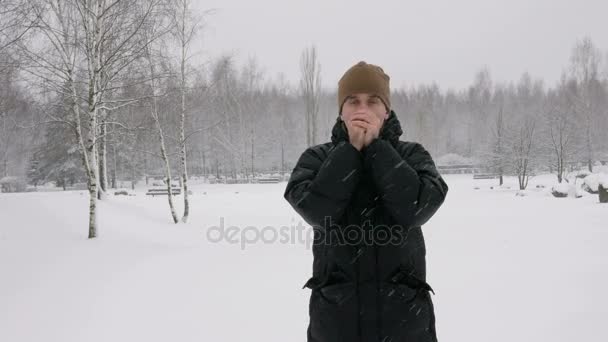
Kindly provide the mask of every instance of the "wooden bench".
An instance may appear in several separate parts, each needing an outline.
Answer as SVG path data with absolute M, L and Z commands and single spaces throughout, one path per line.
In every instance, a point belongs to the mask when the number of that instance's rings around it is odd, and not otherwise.
M 473 179 L 494 179 L 499 178 L 499 175 L 497 174 L 496 174 L 477 173 L 473 175 Z
M 159 195 L 168 195 L 168 189 L 166 188 L 152 188 L 147 190 L 149 191 L 145 194 L 147 195 L 154 196 L 152 197 Z M 181 193 L 181 188 L 177 187 L 173 188 L 172 187 L 171 193 L 172 191 L 172 195 L 180 195 Z
M 263 177 L 259 178 L 256 178 L 255 181 L 256 183 L 265 184 L 274 183 L 278 183 L 280 182 L 280 178 L 278 177 Z
M 436 167 L 438 171 L 442 174 L 474 174 L 480 172 L 480 167 L 470 164 L 454 164 L 452 165 L 437 165 Z

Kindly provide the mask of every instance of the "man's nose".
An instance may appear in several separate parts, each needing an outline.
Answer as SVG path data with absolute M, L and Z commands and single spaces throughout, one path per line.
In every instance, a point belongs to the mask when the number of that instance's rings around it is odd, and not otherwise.
M 357 104 L 356 109 L 356 113 L 366 113 L 366 114 L 370 112 L 370 107 L 364 102 L 360 102 L 362 103 Z

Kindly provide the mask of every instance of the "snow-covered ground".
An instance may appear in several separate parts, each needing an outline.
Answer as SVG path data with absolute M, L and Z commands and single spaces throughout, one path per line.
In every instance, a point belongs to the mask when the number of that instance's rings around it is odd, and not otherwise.
M 193 186 L 192 215 L 188 224 L 171 224 L 165 197 L 150 198 L 139 188 L 135 197 L 112 196 L 100 203 L 99 238 L 87 240 L 87 192 L 81 191 L 42 193 L 0 194 L 0 341 L 149 341 L 305 341 L 305 330 L 308 323 L 308 289 L 301 289 L 312 269 L 310 248 L 297 237 L 298 229 L 282 229 L 304 223 L 282 198 L 285 183 L 274 184 L 208 185 L 200 184 Z M 582 198 L 555 198 L 548 194 L 555 176 L 544 176 L 533 179 L 525 196 L 516 196 L 516 179 L 506 179 L 511 188 L 490 189 L 496 180 L 473 180 L 470 175 L 445 176 L 450 189 L 446 203 L 424 228 L 427 250 L 427 279 L 435 291 L 434 301 L 440 342 L 608 341 L 608 209 L 608 205 L 598 203 L 598 195 L 587 195 Z M 222 217 L 226 226 L 266 228 L 264 237 L 269 242 L 280 228 L 279 240 L 293 237 L 284 233 L 295 232 L 292 242 L 242 243 L 238 231 L 232 241 L 210 242 L 209 228 L 220 224 Z M 254 230 L 250 228 L 244 236 L 253 240 Z

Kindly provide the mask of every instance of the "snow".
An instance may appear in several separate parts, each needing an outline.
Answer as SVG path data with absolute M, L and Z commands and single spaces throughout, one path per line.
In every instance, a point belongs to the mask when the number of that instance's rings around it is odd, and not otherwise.
M 451 165 L 455 165 L 474 164 L 475 160 L 471 158 L 462 156 L 458 154 L 453 153 L 449 153 L 444 155 L 443 155 L 435 159 L 435 163 L 438 165 L 445 165 L 443 166 Z
M 561 183 L 554 182 L 556 183 L 552 187 L 551 191 L 555 194 L 560 194 L 567 197 L 580 198 L 589 194 L 583 188 L 583 181 L 573 181 L 569 183 L 565 181 Z
M 594 192 L 598 192 L 600 183 L 604 186 L 608 183 L 608 174 L 600 173 L 593 173 L 584 178 L 584 183 L 590 190 Z
M 237 233 L 235 243 L 209 241 L 206 232 L 223 221 L 225 227 L 286 227 L 292 230 L 303 222 L 282 197 L 286 182 L 274 184 L 192 184 L 190 223 L 172 225 L 166 198 L 145 196 L 145 188 L 138 188 L 135 196 L 110 196 L 99 204 L 99 238 L 87 240 L 87 191 L 0 194 L 0 341 L 305 341 L 309 290 L 300 288 L 312 273 L 312 252 L 305 242 L 248 243 Z M 608 248 L 608 205 L 599 204 L 597 195 L 588 194 L 580 198 L 555 198 L 549 193 L 556 176 L 534 177 L 521 198 L 516 179 L 507 177 L 505 186 L 496 188 L 497 180 L 473 180 L 471 175 L 445 175 L 450 190 L 446 203 L 424 227 L 427 253 L 427 282 L 433 287 L 438 339 L 446 341 L 608 341 L 608 331 L 602 327 L 608 319 Z M 177 196 L 178 212 L 182 203 Z
M 601 184 L 604 189 L 608 189 L 608 174 L 603 174 L 603 175 L 599 177 L 598 184 Z
M 552 190 L 555 192 L 562 194 L 568 194 L 570 191 L 570 184 L 565 182 L 561 182 L 563 183 L 558 183 L 553 186 Z
M 584 183 L 593 191 L 596 192 L 600 189 L 599 188 L 600 183 L 604 188 L 608 188 L 608 173 L 593 173 L 595 174 L 591 174 L 584 179 Z

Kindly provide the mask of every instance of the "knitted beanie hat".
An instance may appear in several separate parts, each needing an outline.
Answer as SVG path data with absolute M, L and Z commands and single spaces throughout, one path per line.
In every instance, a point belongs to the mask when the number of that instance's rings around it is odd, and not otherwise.
M 338 100 L 339 110 L 341 114 L 343 104 L 348 96 L 357 93 L 364 93 L 375 94 L 384 102 L 387 112 L 391 110 L 390 99 L 390 87 L 389 89 L 390 77 L 385 73 L 382 68 L 376 65 L 361 61 L 356 64 L 347 70 L 338 82 Z

